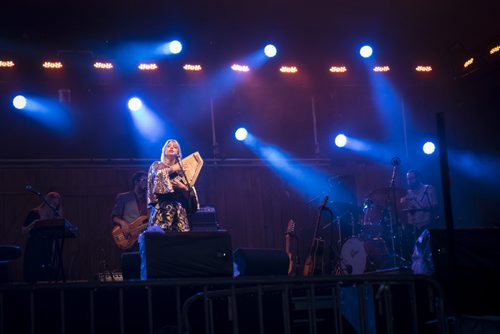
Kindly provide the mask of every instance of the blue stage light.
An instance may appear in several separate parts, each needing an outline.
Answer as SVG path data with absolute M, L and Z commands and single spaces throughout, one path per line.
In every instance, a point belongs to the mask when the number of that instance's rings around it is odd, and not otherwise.
M 169 42 L 169 51 L 173 54 L 177 54 L 181 52 L 183 47 L 181 43 L 177 40 L 176 40 Z
M 430 155 L 434 153 L 435 151 L 435 144 L 432 142 L 429 141 L 424 144 L 422 149 L 425 154 Z
M 27 99 L 23 96 L 21 95 L 17 95 L 13 100 L 13 105 L 16 109 L 20 110 L 26 107 L 27 103 Z
M 372 56 L 373 52 L 373 50 L 371 46 L 366 45 L 362 47 L 361 47 L 359 52 L 362 57 L 364 58 L 368 58 Z
M 141 109 L 142 105 L 142 101 L 138 98 L 136 97 L 132 97 L 134 98 L 129 99 L 128 104 L 128 108 L 132 111 L 137 111 L 137 110 Z
M 264 52 L 267 57 L 271 58 L 275 56 L 276 56 L 277 52 L 277 48 L 273 45 L 272 44 L 268 44 L 264 49 Z
M 347 143 L 347 138 L 344 134 L 340 134 L 335 137 L 335 143 L 337 147 L 344 147 Z
M 248 135 L 248 131 L 245 128 L 241 127 L 235 131 L 235 137 L 238 141 L 242 141 L 246 139 Z

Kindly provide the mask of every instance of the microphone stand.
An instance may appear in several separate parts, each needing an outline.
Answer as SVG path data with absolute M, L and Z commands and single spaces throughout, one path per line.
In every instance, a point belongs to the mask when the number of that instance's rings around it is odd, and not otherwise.
M 399 254 L 397 255 L 395 254 L 396 248 L 395 242 L 394 225 L 399 226 L 399 219 L 397 209 L 396 194 L 395 183 L 395 179 L 397 168 L 400 164 L 400 160 L 398 157 L 394 157 L 391 162 L 393 169 L 389 188 L 390 192 L 390 200 L 392 207 L 390 211 L 389 209 L 390 215 L 390 225 L 391 241 L 391 245 L 393 252 L 393 262 L 394 266 L 397 266 L 396 259 L 396 255 L 400 260 L 405 261 L 402 255 L 402 247 L 401 243 L 402 235 L 398 235 L 399 240 L 398 244 L 398 248 Z M 398 234 L 402 234 L 402 232 Z
M 341 263 L 341 241 L 342 239 L 340 225 L 340 220 L 337 214 L 332 210 L 325 205 L 321 207 L 320 211 L 326 211 L 329 215 L 329 223 L 322 227 L 322 230 L 325 230 L 326 228 L 330 228 L 330 241 L 329 246 L 330 254 L 330 270 L 332 274 L 342 275 L 340 261 Z M 334 228 L 337 228 L 338 239 L 334 244 Z
M 33 188 L 31 185 L 27 185 L 25 189 L 39 197 L 53 212 L 55 218 L 59 217 L 59 210 L 55 207 L 50 204 L 47 200 L 45 196 L 40 192 L 34 189 Z
M 186 175 L 180 159 L 179 157 L 180 156 L 176 154 L 175 157 L 176 161 L 179 166 L 180 170 L 180 175 L 185 182 L 188 188 L 189 193 L 191 194 L 192 190 L 192 187 Z
M 185 209 L 188 210 L 192 203 L 191 198 L 193 196 L 197 197 L 196 193 L 190 183 L 187 177 L 178 154 L 177 156 L 176 154 L 176 160 L 180 168 L 180 173 L 188 188 L 189 197 L 188 200 L 188 207 Z M 197 203 L 196 202 L 195 208 L 192 208 L 195 213 L 198 209 L 199 204 Z M 193 191 L 194 192 L 194 196 L 193 193 Z

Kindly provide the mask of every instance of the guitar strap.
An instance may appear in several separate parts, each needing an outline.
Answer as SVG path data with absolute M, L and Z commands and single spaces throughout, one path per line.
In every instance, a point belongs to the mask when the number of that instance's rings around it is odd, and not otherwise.
M 147 206 L 146 202 L 147 202 L 145 198 L 141 200 L 141 199 L 138 198 L 136 194 L 135 193 L 136 201 L 139 213 L 139 216 L 147 215 Z

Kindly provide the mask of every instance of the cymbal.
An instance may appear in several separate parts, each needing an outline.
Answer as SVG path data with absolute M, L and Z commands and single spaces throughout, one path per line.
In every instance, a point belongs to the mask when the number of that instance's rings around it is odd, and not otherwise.
M 362 208 L 358 207 L 358 206 L 351 203 L 345 202 L 339 202 L 331 201 L 327 204 L 338 214 L 341 215 L 347 212 L 353 212 L 353 213 L 362 211 Z
M 412 213 L 414 212 L 425 211 L 429 212 L 432 211 L 428 208 L 405 208 L 400 211 Z
M 400 198 L 406 195 L 406 190 L 402 188 L 395 187 L 395 188 L 386 187 L 384 188 L 380 188 L 373 190 L 368 194 L 367 199 L 372 200 L 374 204 L 385 205 L 388 201 L 396 199 L 397 202 L 399 202 Z
M 398 187 L 390 188 L 392 187 L 386 187 L 382 188 L 378 188 L 371 191 L 368 196 L 372 195 L 376 195 L 389 194 L 393 193 L 393 192 L 397 194 L 402 193 L 406 193 L 406 189 Z

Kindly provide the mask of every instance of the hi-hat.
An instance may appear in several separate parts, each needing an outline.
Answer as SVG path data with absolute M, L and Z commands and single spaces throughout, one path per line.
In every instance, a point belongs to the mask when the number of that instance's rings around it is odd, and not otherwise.
M 327 204 L 337 213 L 337 214 L 341 216 L 347 213 L 360 213 L 362 212 L 362 208 L 358 207 L 358 206 L 351 203 L 345 202 L 338 202 L 332 201 Z

